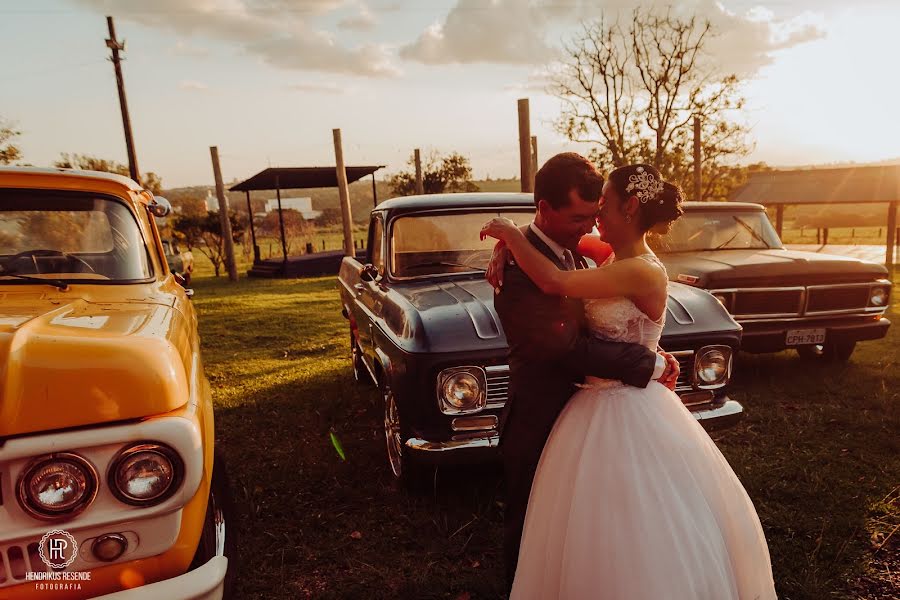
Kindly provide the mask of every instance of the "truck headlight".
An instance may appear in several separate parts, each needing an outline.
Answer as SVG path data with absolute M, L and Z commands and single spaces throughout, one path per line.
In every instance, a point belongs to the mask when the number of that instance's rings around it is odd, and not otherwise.
M 181 459 L 175 451 L 167 446 L 156 443 L 140 443 L 128 447 L 121 452 L 112 463 L 108 477 L 111 492 L 122 502 L 133 505 L 144 506 L 161 503 L 175 492 L 182 478 L 183 467 Z
M 707 346 L 700 349 L 695 360 L 695 381 L 700 389 L 710 389 L 720 387 L 726 384 L 730 376 L 732 356 L 732 349 L 728 346 Z
M 888 289 L 884 287 L 873 287 L 870 292 L 869 304 L 876 307 L 882 307 L 887 305 L 889 294 Z
M 57 453 L 37 460 L 23 472 L 18 482 L 17 491 L 20 504 L 25 511 L 36 518 L 51 520 L 61 518 L 69 518 L 81 512 L 93 501 L 97 491 L 97 477 L 94 467 L 80 456 L 72 453 Z
M 483 370 L 479 367 L 455 367 L 441 371 L 438 377 L 438 394 L 441 411 L 445 414 L 466 414 L 481 411 L 485 405 L 486 378 Z

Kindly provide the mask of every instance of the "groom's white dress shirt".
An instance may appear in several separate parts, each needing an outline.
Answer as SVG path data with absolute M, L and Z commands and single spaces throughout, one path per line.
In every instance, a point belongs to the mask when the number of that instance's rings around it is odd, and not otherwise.
M 561 263 L 567 266 L 568 270 L 575 270 L 575 266 L 574 257 L 570 250 L 566 249 L 542 232 L 533 221 L 529 226 L 530 230 L 544 242 L 559 259 Z M 666 361 L 664 357 L 657 353 L 655 366 L 652 379 L 656 380 L 660 378 L 665 371 L 666 365 Z

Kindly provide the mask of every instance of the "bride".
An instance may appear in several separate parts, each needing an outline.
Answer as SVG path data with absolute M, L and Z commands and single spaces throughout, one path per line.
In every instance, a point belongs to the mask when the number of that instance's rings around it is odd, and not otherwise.
M 563 409 L 545 446 L 532 486 L 511 599 L 762 600 L 776 598 L 767 544 L 753 504 L 724 456 L 674 392 L 653 381 L 645 388 L 630 387 L 615 381 L 589 378 Z M 533 246 L 511 220 L 496 217 L 485 225 L 481 234 L 503 240 L 522 270 L 546 293 L 584 299 L 588 325 L 594 334 L 610 340 L 640 343 L 655 351 L 664 325 L 668 280 L 664 267 L 645 242 L 647 231 L 665 229 L 682 213 L 680 189 L 662 180 L 657 170 L 646 164 L 624 166 L 612 172 L 603 189 L 597 226 L 615 254 L 600 268 L 562 271 Z

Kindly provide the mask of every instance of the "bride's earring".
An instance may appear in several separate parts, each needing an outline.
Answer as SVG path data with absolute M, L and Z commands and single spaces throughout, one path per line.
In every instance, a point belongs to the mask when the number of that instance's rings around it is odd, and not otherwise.
M 631 215 L 626 215 L 625 220 L 625 222 L 630 224 L 632 220 Z

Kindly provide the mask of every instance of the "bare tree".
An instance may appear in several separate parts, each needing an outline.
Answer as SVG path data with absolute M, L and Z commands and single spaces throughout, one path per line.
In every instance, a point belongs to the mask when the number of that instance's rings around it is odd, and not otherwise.
M 590 157 L 601 167 L 616 167 L 635 162 L 646 162 L 654 165 L 668 178 L 687 184 L 693 167 L 692 142 L 693 116 L 699 116 L 703 125 L 702 167 L 707 178 L 703 199 L 718 195 L 716 174 L 730 161 L 748 154 L 751 148 L 745 141 L 748 127 L 730 118 L 733 111 L 743 108 L 739 79 L 733 74 L 721 74 L 714 61 L 704 53 L 704 45 L 713 34 L 709 21 L 674 16 L 670 10 L 663 12 L 640 8 L 633 11 L 628 25 L 608 21 L 605 17 L 582 25 L 581 33 L 565 45 L 563 59 L 552 78 L 551 91 L 563 101 L 563 110 L 557 124 L 557 129 L 573 141 L 597 144 Z
M 16 129 L 13 124 L 0 119 L 0 165 L 5 165 L 17 160 L 21 159 L 22 155 L 20 148 L 13 142 L 22 133 Z

